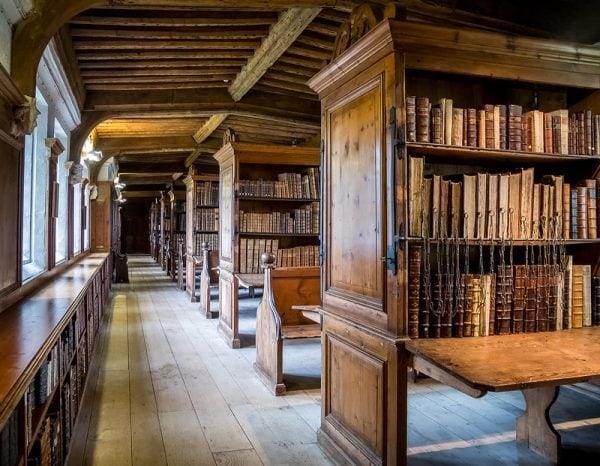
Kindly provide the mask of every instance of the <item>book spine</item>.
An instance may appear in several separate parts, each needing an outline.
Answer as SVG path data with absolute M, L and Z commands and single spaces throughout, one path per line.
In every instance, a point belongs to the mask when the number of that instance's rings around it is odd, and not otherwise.
M 564 182 L 563 186 L 562 201 L 562 239 L 570 239 L 571 231 L 570 227 L 571 225 L 571 213 L 570 209 L 571 205 L 570 200 L 570 184 Z
M 465 274 L 461 274 L 459 278 L 459 287 L 457 291 L 456 306 L 456 311 L 453 320 L 452 335 L 455 337 L 463 337 L 464 329 L 464 316 L 465 308 L 466 288 L 465 284 L 466 278 Z
M 597 201 L 596 182 L 595 178 L 590 180 L 586 180 L 587 194 L 587 209 L 588 239 L 597 239 Z
M 429 112 L 429 98 L 425 97 L 418 97 L 416 100 L 416 132 L 417 142 L 422 142 L 426 143 L 430 142 Z
M 505 335 L 511 333 L 511 313 L 513 298 L 513 271 L 511 266 L 498 266 L 496 276 L 495 319 L 494 334 L 499 335 Z
M 441 322 L 441 326 L 440 337 L 445 338 L 452 337 L 452 320 L 454 288 L 453 277 L 449 274 L 443 274 L 443 281 L 444 285 L 443 289 L 444 297 L 444 307 Z
M 525 272 L 526 273 L 525 280 L 525 303 L 524 326 L 524 331 L 528 333 L 536 332 L 536 316 L 537 294 L 537 287 L 536 266 L 530 266 L 532 265 L 526 267 Z
M 578 216 L 577 193 L 577 189 L 571 189 L 570 196 L 570 222 L 571 226 L 570 231 L 570 235 L 571 239 L 579 239 L 578 220 Z
M 556 331 L 558 328 L 557 320 L 558 314 L 558 303 L 560 280 L 560 276 L 556 265 L 548 266 L 548 331 Z
M 578 239 L 588 239 L 588 222 L 587 218 L 588 214 L 587 200 L 588 200 L 587 192 L 587 188 L 584 186 L 579 186 L 576 188 L 577 198 L 577 223 Z
M 546 265 L 537 265 L 537 284 L 536 319 L 536 330 L 539 332 L 548 331 L 548 273 Z
M 553 138 L 552 114 L 545 113 L 544 116 L 544 151 L 547 153 L 554 153 Z
M 477 114 L 476 109 L 470 108 L 467 111 L 467 145 L 470 147 L 477 147 Z
M 508 149 L 518 151 L 522 150 L 522 128 L 521 124 L 522 108 L 520 105 L 508 105 Z
M 433 293 L 432 300 L 433 298 L 433 309 L 429 317 L 430 327 L 430 338 L 441 338 L 441 319 L 443 311 L 443 283 L 441 274 L 437 273 L 434 278 Z
M 485 147 L 491 149 L 495 148 L 494 139 L 494 106 L 490 104 L 484 104 L 485 120 Z
M 514 290 L 513 313 L 513 333 L 520 333 L 524 332 L 524 317 L 526 306 L 526 265 L 518 265 L 514 267 Z
M 508 149 L 507 121 L 507 105 L 499 105 L 499 124 L 500 140 L 500 144 L 499 149 Z
M 409 269 L 408 298 L 408 336 L 411 338 L 419 338 L 419 322 L 420 300 L 420 287 L 421 273 L 420 275 L 422 249 L 420 245 L 414 245 L 410 248 L 409 255 Z
M 552 127 L 552 151 L 550 152 L 557 154 L 561 154 L 562 150 L 562 138 L 561 117 L 554 115 L 551 117 Z
M 592 117 L 591 110 L 586 110 L 584 113 L 584 132 L 585 148 L 584 153 L 588 155 L 593 155 L 593 132 Z
M 431 142 L 435 144 L 443 144 L 442 114 L 442 110 L 438 106 L 434 106 L 431 111 Z
M 406 96 L 406 115 L 407 137 L 407 142 L 417 142 L 416 119 L 416 96 Z
M 584 305 L 583 301 L 584 287 L 582 266 L 573 266 L 572 275 L 572 311 L 571 322 L 572 328 L 583 328 L 583 313 Z

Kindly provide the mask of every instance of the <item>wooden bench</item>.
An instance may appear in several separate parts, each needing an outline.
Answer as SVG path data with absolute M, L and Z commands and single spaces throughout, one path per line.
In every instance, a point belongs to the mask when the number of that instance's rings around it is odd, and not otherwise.
M 489 391 L 494 392 L 521 390 L 526 402 L 526 412 L 517 419 L 516 432 L 517 440 L 526 444 L 532 450 L 555 463 L 560 459 L 561 437 L 551 424 L 549 412 L 559 393 L 559 386 L 587 381 L 600 376 L 600 327 L 586 328 L 549 332 L 486 337 L 413 340 L 407 341 L 405 347 L 409 355 L 409 365 L 420 372 L 476 398 L 483 396 Z
M 186 284 L 186 246 L 184 240 L 180 240 L 177 244 L 177 287 L 182 290 L 185 290 Z
M 302 309 L 294 309 L 295 306 L 310 306 L 313 314 L 320 301 L 320 267 L 303 267 L 275 269 L 275 255 L 265 252 L 261 257 L 262 265 L 264 269 L 264 290 L 262 298 L 257 310 L 256 331 L 256 359 L 254 367 L 264 384 L 276 395 L 285 394 L 286 386 L 283 379 L 283 364 L 282 359 L 283 341 L 291 339 L 320 338 L 321 334 L 320 323 L 315 323 L 313 319 L 305 317 Z
M 200 278 L 200 306 L 207 319 L 211 319 L 215 316 L 211 310 L 211 289 L 217 287 L 219 283 L 219 276 L 218 272 L 219 260 L 219 250 L 209 250 L 209 246 L 207 242 L 202 242 L 202 255 L 203 253 L 202 268 Z
M 248 290 L 248 295 L 251 299 L 255 297 L 256 288 L 263 288 L 264 284 L 264 274 L 241 274 L 237 273 L 236 276 L 238 280 L 238 284 L 239 286 Z

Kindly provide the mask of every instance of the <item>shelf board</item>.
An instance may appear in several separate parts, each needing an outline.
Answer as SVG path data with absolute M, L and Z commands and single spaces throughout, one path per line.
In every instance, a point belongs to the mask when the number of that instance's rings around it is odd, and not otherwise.
M 313 202 L 319 202 L 321 199 L 309 198 L 311 199 L 289 198 L 268 197 L 248 196 L 239 196 L 238 194 L 237 198 L 241 201 L 241 200 L 264 201 L 288 202 L 306 203 Z
M 194 234 L 217 234 L 218 232 L 218 230 L 194 230 Z
M 279 236 L 284 237 L 288 236 L 293 237 L 291 236 L 308 237 L 317 237 L 320 235 L 317 233 L 288 233 L 266 232 L 239 232 L 239 235 L 248 236 Z
M 428 143 L 407 143 L 407 148 L 409 155 L 418 155 L 431 156 L 440 159 L 448 159 L 451 161 L 481 161 L 521 163 L 558 163 L 595 161 L 600 162 L 600 156 L 588 155 L 565 155 L 519 151 L 499 149 L 487 149 L 475 147 L 452 146 Z
M 213 208 L 217 208 L 220 206 L 217 204 L 208 204 L 206 205 L 196 205 L 195 209 Z
M 504 243 L 507 247 L 514 246 L 552 246 L 553 241 L 549 240 L 521 240 L 505 240 Z M 598 239 L 572 239 L 553 242 L 558 245 L 563 244 L 567 246 L 574 245 L 587 245 L 600 244 L 600 238 Z M 501 239 L 486 239 L 482 240 L 474 239 L 470 239 L 466 241 L 469 246 L 477 246 L 481 244 L 484 246 L 498 246 L 502 244 Z M 423 238 L 414 237 L 410 237 L 406 239 L 410 242 L 418 243 L 423 242 Z M 459 238 L 458 240 L 461 246 L 465 244 L 465 238 Z M 430 239 L 429 242 L 435 244 L 441 241 L 438 239 Z M 448 241 L 452 244 L 457 240 L 450 238 Z

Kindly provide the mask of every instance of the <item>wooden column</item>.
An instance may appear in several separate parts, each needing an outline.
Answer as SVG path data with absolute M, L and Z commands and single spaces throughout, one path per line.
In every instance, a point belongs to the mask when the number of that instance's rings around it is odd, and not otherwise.
M 56 219 L 58 218 L 59 198 L 59 183 L 57 178 L 58 164 L 58 158 L 65 148 L 58 138 L 46 138 L 45 143 L 48 150 L 49 163 L 48 172 L 49 181 L 48 188 L 48 209 L 47 238 L 48 270 L 52 269 L 55 265 L 56 259 Z
M 96 184 L 97 195 L 95 199 L 90 201 L 91 215 L 91 252 L 109 252 L 111 247 L 111 233 L 112 197 L 113 183 L 109 181 L 98 181 Z

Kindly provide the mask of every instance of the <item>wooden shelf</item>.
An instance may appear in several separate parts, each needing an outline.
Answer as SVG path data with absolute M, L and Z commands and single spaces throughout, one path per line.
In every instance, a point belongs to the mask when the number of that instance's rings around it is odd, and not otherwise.
M 269 236 L 292 237 L 296 236 L 301 237 L 317 237 L 320 235 L 317 233 L 288 233 L 266 232 L 239 232 L 240 235 L 247 236 Z
M 312 199 L 289 198 L 268 197 L 246 196 L 242 196 L 238 195 L 237 197 L 240 201 L 244 200 L 253 201 L 264 201 L 287 202 L 307 203 L 311 202 L 318 202 L 321 200 L 310 198 Z
M 563 244 L 567 246 L 576 245 L 587 245 L 600 244 L 600 238 L 596 239 L 571 239 L 562 241 L 542 240 L 526 240 L 522 239 L 516 240 L 505 240 L 504 243 L 507 246 L 552 246 L 554 244 L 559 245 Z M 481 244 L 485 246 L 498 246 L 502 244 L 502 240 L 496 239 L 491 240 L 489 239 L 480 240 L 476 239 L 468 239 L 466 241 L 469 246 L 477 246 Z M 419 243 L 424 242 L 423 238 L 410 237 L 406 239 L 410 242 Z M 439 239 L 429 239 L 430 243 L 446 242 Z M 458 240 L 461 245 L 465 244 L 465 238 L 459 238 Z M 455 239 L 450 238 L 447 242 L 455 243 Z
M 588 155 L 565 155 L 496 149 L 486 149 L 474 147 L 452 146 L 428 143 L 413 143 L 407 143 L 407 147 L 409 155 L 418 155 L 429 156 L 439 159 L 448 159 L 448 161 L 453 163 L 459 160 L 464 162 L 487 161 L 496 163 L 501 162 L 507 162 L 513 164 L 525 163 L 534 164 L 568 163 L 575 162 L 589 162 L 593 161 L 600 162 L 600 156 Z
M 212 204 L 208 204 L 206 205 L 196 205 L 196 209 L 216 208 L 220 207 L 217 205 Z
M 219 232 L 216 230 L 194 230 L 194 234 L 216 234 Z

